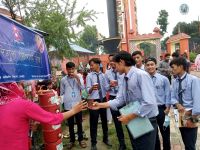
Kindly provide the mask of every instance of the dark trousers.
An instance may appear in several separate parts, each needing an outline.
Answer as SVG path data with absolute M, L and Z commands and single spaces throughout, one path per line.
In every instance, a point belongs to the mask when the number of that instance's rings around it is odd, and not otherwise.
M 197 134 L 198 130 L 197 126 L 196 128 L 190 128 L 183 127 L 179 128 L 179 129 L 181 133 L 182 139 L 185 146 L 185 150 L 196 150 L 195 144 L 196 146 Z
M 80 112 L 76 114 L 68 119 L 69 132 L 70 136 L 70 142 L 74 142 L 73 143 L 75 142 L 75 138 L 74 125 L 75 124 L 74 121 L 76 118 L 77 129 L 78 137 L 78 141 L 82 141 L 83 140 L 83 136 L 82 121 L 82 112 Z
M 100 114 L 100 116 L 102 125 L 103 133 L 103 141 L 108 141 L 108 132 L 107 117 L 107 111 L 104 107 L 104 109 L 94 110 L 89 109 L 90 118 L 89 122 L 90 120 L 90 129 L 91 143 L 92 145 L 96 145 L 97 142 L 96 137 L 97 139 L 97 135 L 98 119 Z M 98 99 L 93 100 L 96 101 L 100 102 L 100 100 Z M 105 102 L 106 100 L 104 97 L 103 101 Z
M 156 116 L 157 120 L 157 123 L 163 140 L 163 150 L 169 150 L 171 149 L 170 140 L 170 126 L 167 127 L 167 128 L 163 126 L 165 118 L 165 115 L 164 110 L 166 109 L 165 105 L 161 105 L 163 106 L 158 106 L 159 113 L 157 117 Z M 157 131 L 156 142 L 155 150 L 161 150 L 161 146 L 158 132 Z
M 117 110 L 118 111 L 114 110 L 111 109 L 111 111 L 112 117 L 114 122 L 117 135 L 118 139 L 120 145 L 124 146 L 125 144 L 124 135 L 122 125 L 120 121 L 119 121 L 117 117 L 121 116 L 120 115 L 120 112 Z M 110 100 L 113 100 L 115 97 L 116 96 L 110 96 Z
M 129 135 L 133 150 L 154 150 L 155 148 L 156 139 L 157 129 L 157 124 L 156 117 L 151 118 L 149 119 L 154 129 L 154 130 L 138 138 L 134 139 L 130 132 L 129 133 L 129 129 L 128 131 Z

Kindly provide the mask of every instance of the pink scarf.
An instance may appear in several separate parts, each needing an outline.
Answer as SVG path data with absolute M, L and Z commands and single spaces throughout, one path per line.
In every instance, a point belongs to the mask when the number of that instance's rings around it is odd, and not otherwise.
M 20 88 L 17 84 L 18 83 L 13 82 L 11 83 L 0 83 L 0 105 L 3 105 L 8 103 L 12 101 L 20 98 L 24 98 L 25 95 L 24 94 L 23 89 Z

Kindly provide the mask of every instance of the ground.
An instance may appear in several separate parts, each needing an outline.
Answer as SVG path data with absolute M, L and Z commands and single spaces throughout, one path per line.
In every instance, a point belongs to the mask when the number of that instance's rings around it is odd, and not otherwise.
M 171 145 L 172 149 L 170 150 L 184 150 L 184 147 L 179 130 L 179 129 L 175 127 L 173 113 L 171 110 L 170 114 L 171 118 L 170 126 L 171 134 Z M 118 142 L 115 130 L 114 124 L 113 123 L 108 125 L 109 129 L 109 139 L 113 146 L 111 149 L 113 150 L 117 150 L 118 148 Z M 110 149 L 102 142 L 102 133 L 101 124 L 98 124 L 98 132 L 97 141 L 98 139 L 97 147 L 99 150 L 103 150 Z M 88 147 L 84 149 L 86 150 L 90 150 L 90 146 L 89 123 L 89 119 L 87 114 L 83 117 L 85 118 L 83 124 L 84 127 L 83 127 L 86 134 L 88 136 L 88 140 L 86 140 Z M 125 139 L 127 147 L 127 150 L 131 150 L 131 146 L 128 135 L 125 127 L 124 130 L 126 133 L 126 139 Z M 200 150 L 200 130 L 198 130 L 198 131 L 197 150 Z M 80 146 L 79 146 L 78 142 L 76 142 L 76 146 L 71 150 L 81 150 Z M 64 145 L 67 144 L 67 143 L 69 139 L 65 138 L 63 139 Z M 64 133 L 67 133 L 68 131 L 68 130 L 65 126 Z M 65 148 L 66 150 L 66 145 Z

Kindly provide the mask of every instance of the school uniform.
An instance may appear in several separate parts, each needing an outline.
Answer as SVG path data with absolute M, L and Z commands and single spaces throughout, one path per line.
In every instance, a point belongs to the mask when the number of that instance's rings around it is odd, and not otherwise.
M 107 84 L 104 74 L 102 72 L 96 73 L 98 72 L 92 72 L 88 74 L 86 80 L 86 86 L 88 93 L 89 91 L 95 83 L 98 83 L 99 86 L 99 90 L 93 90 L 91 94 L 89 94 L 88 100 L 93 100 L 97 102 L 106 102 L 106 92 L 109 88 L 109 84 Z M 98 122 L 99 114 L 100 116 L 102 125 L 103 133 L 103 140 L 106 144 L 108 141 L 108 130 L 107 117 L 107 113 L 105 108 L 104 108 L 97 110 L 93 110 L 89 109 L 90 117 L 90 130 L 91 142 L 92 146 L 95 146 L 97 142 L 96 137 L 97 139 L 97 132 Z
M 159 113 L 157 117 L 156 116 L 157 120 L 158 126 L 162 136 L 163 142 L 163 150 L 169 150 L 171 149 L 170 142 L 170 126 L 167 127 L 163 126 L 165 119 L 165 112 L 164 112 L 167 107 L 170 107 L 170 83 L 167 77 L 164 76 L 158 73 L 155 73 L 155 74 L 151 76 L 153 82 L 156 95 L 156 97 Z M 155 150 L 160 150 L 161 148 L 159 137 L 159 134 L 157 133 L 156 143 L 156 147 Z
M 115 109 L 116 110 L 121 106 L 126 105 L 131 102 L 135 101 L 139 102 L 141 106 L 139 107 L 137 111 L 132 112 L 140 117 L 148 117 L 151 123 L 154 128 L 154 130 L 138 138 L 134 139 L 130 133 L 129 131 L 129 133 L 131 141 L 132 146 L 134 150 L 145 150 L 149 149 L 153 150 L 155 148 L 155 144 L 157 131 L 157 126 L 156 117 L 158 114 L 158 110 L 156 101 L 155 92 L 153 88 L 153 84 L 152 80 L 149 75 L 149 74 L 144 71 L 133 66 L 125 76 L 123 80 L 122 87 L 121 85 L 119 91 L 117 94 L 116 99 L 112 100 L 108 102 L 111 109 Z
M 105 75 L 106 80 L 109 85 L 110 83 L 110 81 L 116 80 L 118 84 L 116 87 L 114 87 L 110 88 L 109 93 L 109 100 L 111 100 L 115 99 L 119 89 L 119 86 L 121 86 L 124 76 L 125 75 L 121 75 L 117 72 L 111 68 L 112 69 L 106 70 Z M 120 114 L 119 110 L 115 110 L 111 109 L 111 111 L 112 117 L 114 122 L 117 135 L 120 146 L 121 149 L 125 149 L 126 148 L 125 143 L 123 128 L 121 123 L 118 119 L 117 117 L 121 116 L 120 115 Z M 119 109 L 122 107 L 117 108 Z
M 200 103 L 199 96 L 200 86 L 200 82 L 199 78 L 185 72 L 180 79 L 178 76 L 177 78 L 173 80 L 172 84 L 171 95 L 171 102 L 172 104 L 176 104 L 178 103 L 182 105 L 185 109 L 187 111 L 191 111 L 192 113 L 192 115 L 199 115 L 200 113 Z M 181 127 L 179 129 L 181 133 L 182 139 L 186 150 L 193 150 L 197 149 L 195 147 L 196 144 L 198 127 L 193 128 Z
M 84 86 L 82 82 L 81 82 L 80 86 L 79 84 L 77 80 L 77 79 L 69 77 L 67 74 L 66 76 L 61 79 L 61 86 L 60 88 L 61 96 L 63 96 L 63 98 L 64 110 L 67 111 L 71 110 L 73 106 L 77 104 L 77 103 L 81 101 L 81 90 L 84 89 Z M 68 121 L 69 130 L 70 136 L 70 142 L 74 143 L 75 141 L 74 123 L 74 119 L 76 119 L 76 122 L 78 130 L 78 140 L 79 142 L 83 140 L 83 136 L 82 121 L 82 112 L 80 112 L 67 119 Z

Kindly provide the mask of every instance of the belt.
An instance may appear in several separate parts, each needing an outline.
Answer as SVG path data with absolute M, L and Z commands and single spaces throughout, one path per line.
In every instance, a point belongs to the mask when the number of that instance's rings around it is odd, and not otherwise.
M 148 119 L 151 121 L 156 121 L 157 120 L 156 117 L 152 117 Z
M 100 99 L 92 99 L 95 101 L 100 102 Z M 106 100 L 106 97 L 104 97 L 103 100 Z
M 116 98 L 116 96 L 110 95 L 110 100 L 112 100 Z
M 158 108 L 164 108 L 165 110 L 166 106 L 164 105 L 158 105 Z

